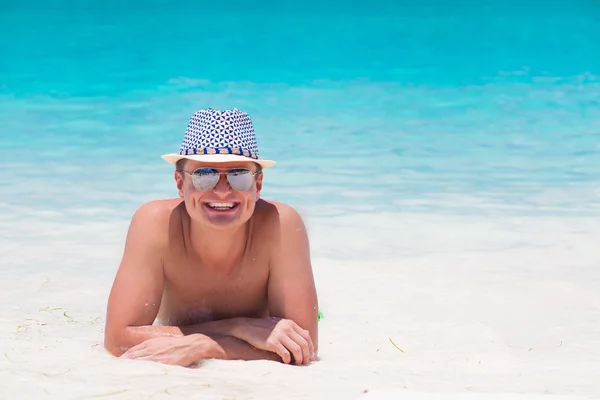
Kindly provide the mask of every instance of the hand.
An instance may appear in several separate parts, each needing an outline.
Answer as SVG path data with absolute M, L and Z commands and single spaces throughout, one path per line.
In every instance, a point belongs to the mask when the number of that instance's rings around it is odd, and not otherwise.
M 121 357 L 133 359 L 153 361 L 171 365 L 188 366 L 203 358 L 208 354 L 210 347 L 214 342 L 211 338 L 200 334 L 172 337 L 161 337 L 149 339 L 131 348 L 124 353 Z
M 308 331 L 303 329 L 291 320 L 272 317 L 267 318 L 241 318 L 232 333 L 232 335 L 250 344 L 256 348 L 273 352 L 279 355 L 284 363 L 288 364 L 292 362 L 292 356 L 296 365 L 306 364 L 315 359 L 314 348 L 312 340 Z

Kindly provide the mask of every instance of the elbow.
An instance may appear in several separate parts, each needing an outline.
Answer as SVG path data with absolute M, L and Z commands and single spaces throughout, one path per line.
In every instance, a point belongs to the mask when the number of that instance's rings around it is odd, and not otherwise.
M 122 356 L 128 349 L 124 344 L 122 340 L 120 340 L 120 335 L 107 331 L 104 336 L 104 341 L 103 345 L 106 351 L 110 354 L 116 357 Z
M 116 357 L 120 357 L 121 356 L 125 353 L 126 349 L 114 342 L 105 340 L 104 343 L 104 347 L 107 352 L 112 355 Z
M 121 347 L 110 344 L 105 342 L 104 345 L 105 350 L 110 354 L 115 357 L 119 357 L 123 355 L 124 354 L 126 350 L 121 348 Z

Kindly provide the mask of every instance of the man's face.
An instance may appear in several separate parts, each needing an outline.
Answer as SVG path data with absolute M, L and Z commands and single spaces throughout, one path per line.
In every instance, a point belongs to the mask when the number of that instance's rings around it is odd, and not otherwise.
M 191 218 L 203 224 L 207 224 L 214 228 L 222 229 L 239 227 L 249 220 L 252 215 L 262 187 L 262 174 L 257 174 L 257 165 L 251 162 L 208 163 L 191 160 L 187 160 L 184 165 L 183 170 L 187 172 L 182 174 L 176 171 L 175 176 L 180 197 L 184 199 L 186 207 Z M 226 172 L 230 172 L 231 184 L 228 180 Z M 252 182 L 246 190 L 244 183 Z M 220 176 L 215 175 L 215 171 L 221 172 Z M 248 175 L 244 170 L 250 170 Z

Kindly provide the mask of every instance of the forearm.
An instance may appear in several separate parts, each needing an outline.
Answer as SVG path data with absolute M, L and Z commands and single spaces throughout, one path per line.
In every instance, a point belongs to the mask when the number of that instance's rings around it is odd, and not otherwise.
M 191 325 L 181 326 L 179 328 L 183 335 L 188 335 L 198 333 L 211 336 L 215 335 L 230 336 L 235 336 L 236 328 L 238 326 L 243 322 L 243 318 L 231 318 L 229 319 L 225 319 L 205 322 Z
M 199 333 L 194 333 L 187 335 L 177 335 L 167 329 L 161 329 L 161 333 L 154 330 L 144 329 L 150 327 L 137 327 L 120 337 L 120 347 L 113 342 L 106 341 L 105 346 L 112 354 L 119 357 L 124 355 L 130 358 L 146 357 L 149 355 L 154 356 L 157 348 L 162 348 L 166 344 L 180 352 L 176 359 L 178 363 L 185 359 L 183 366 L 205 359 L 238 360 L 263 360 L 282 361 L 278 355 L 269 351 L 261 350 L 240 339 L 231 336 L 221 335 L 207 335 Z M 152 344 L 147 347 L 136 346 L 147 341 Z M 163 338 L 168 340 L 167 336 L 177 342 L 160 342 Z M 155 360 L 165 362 L 164 358 Z
M 129 326 L 118 330 L 114 329 L 107 329 L 105 333 L 104 344 L 105 348 L 112 354 L 119 357 L 129 349 L 150 339 L 161 337 L 179 337 L 184 335 L 179 327 L 175 326 L 164 326 L 144 325 L 142 326 Z
M 193 325 L 181 326 L 147 325 L 139 326 L 129 326 L 117 332 L 108 330 L 105 339 L 105 347 L 113 354 L 119 356 L 130 348 L 150 339 L 160 337 L 177 337 L 195 334 L 203 334 L 209 336 L 233 336 L 234 328 L 239 322 L 237 318 L 205 322 Z
M 225 336 L 218 335 L 214 336 L 211 336 L 213 343 L 210 350 L 205 358 L 229 360 L 244 360 L 248 361 L 255 360 L 268 360 L 281 362 L 282 360 L 278 354 L 268 351 L 258 349 L 244 341 L 231 336 Z

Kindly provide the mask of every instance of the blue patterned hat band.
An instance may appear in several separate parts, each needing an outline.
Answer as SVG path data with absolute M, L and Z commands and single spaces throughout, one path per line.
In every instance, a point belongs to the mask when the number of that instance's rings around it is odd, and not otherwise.
M 261 159 L 258 149 L 256 137 L 251 119 L 247 114 L 234 108 L 233 110 L 225 110 L 205 109 L 196 111 L 191 118 L 187 126 L 183 140 L 178 154 L 169 154 L 161 157 L 169 162 L 175 163 L 182 158 L 194 159 L 199 161 L 216 162 L 247 161 L 254 161 L 260 164 L 265 168 L 274 165 L 274 161 Z

